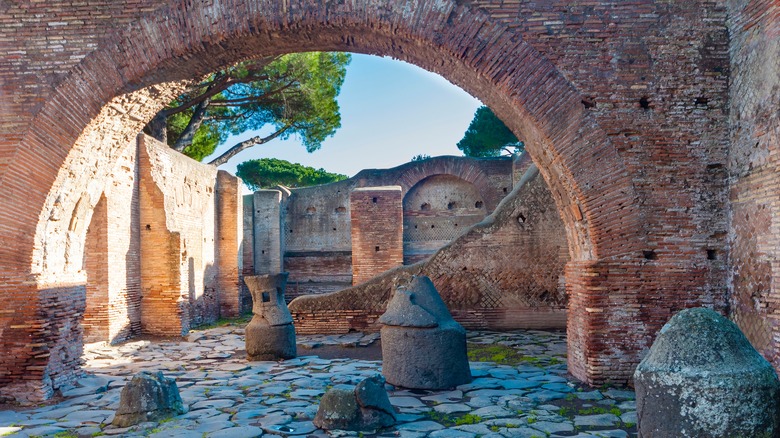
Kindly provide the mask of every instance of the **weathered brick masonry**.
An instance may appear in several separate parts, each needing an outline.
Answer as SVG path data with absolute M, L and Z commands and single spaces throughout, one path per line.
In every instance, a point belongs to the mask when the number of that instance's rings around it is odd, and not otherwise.
M 703 303 L 724 309 L 730 278 L 772 278 L 760 284 L 775 284 L 776 268 L 762 245 L 778 234 L 760 224 L 756 235 L 767 237 L 751 244 L 747 215 L 770 208 L 772 223 L 778 214 L 768 203 L 777 142 L 777 117 L 768 109 L 776 99 L 777 65 L 765 60 L 777 59 L 777 4 L 771 0 L 713 1 L 515 1 L 497 0 L 337 1 L 171 0 L 167 2 L 118 0 L 89 2 L 6 0 L 0 3 L 0 349 L 0 384 L 6 392 L 27 391 L 42 398 L 77 370 L 86 279 L 82 257 L 88 223 L 121 150 L 159 109 L 183 88 L 181 82 L 247 57 L 299 50 L 331 49 L 391 55 L 439 73 L 490 105 L 522 139 L 546 180 L 565 225 L 571 258 L 565 275 L 569 295 L 569 367 L 576 376 L 589 382 L 625 381 L 667 316 L 682 307 Z M 744 245 L 730 276 L 728 235 L 735 246 Z M 746 286 L 745 290 L 772 309 L 771 299 L 760 298 L 764 287 Z M 729 199 L 743 204 L 728 223 Z M 778 335 L 774 322 L 758 331 L 772 331 L 771 351 Z M 741 311 L 756 320 L 775 311 Z M 752 262 L 770 261 L 768 269 Z M 734 87 L 728 89 L 732 67 Z
M 379 330 L 376 319 L 383 313 L 397 278 L 410 275 L 426 275 L 432 279 L 455 318 L 467 328 L 484 329 L 533 328 L 564 328 L 566 324 L 565 310 L 566 300 L 562 282 L 568 251 L 563 226 L 548 188 L 533 165 L 518 186 L 497 208 L 494 213 L 436 252 L 430 259 L 415 265 L 394 269 L 355 287 L 323 296 L 308 296 L 295 299 L 290 304 L 297 331 L 303 333 L 343 333 L 352 330 Z
M 290 300 L 301 295 L 339 291 L 352 285 L 353 231 L 351 224 L 350 195 L 355 188 L 400 185 L 403 198 L 403 264 L 410 264 L 428 257 L 436 250 L 459 235 L 494 209 L 513 185 L 513 160 L 507 157 L 483 159 L 464 157 L 442 156 L 386 169 L 367 169 L 348 179 L 330 184 L 301 188 L 258 191 L 255 196 L 257 207 L 248 212 L 254 239 L 249 245 L 256 247 L 255 273 L 262 274 L 284 271 L 289 273 L 286 298 Z M 367 280 L 390 266 L 383 265 L 372 271 L 362 270 L 361 277 Z M 370 215 L 364 219 L 371 221 Z
M 82 323 L 86 342 L 119 342 L 141 333 L 140 307 L 141 303 L 140 260 L 140 218 L 138 185 L 137 142 L 132 140 L 123 150 L 111 174 L 111 178 L 93 213 L 88 229 L 85 252 L 85 269 L 87 273 L 87 286 L 86 309 Z
M 242 200 L 239 190 L 240 180 L 227 173 L 195 161 L 142 134 L 138 139 L 139 149 L 141 296 L 141 327 L 143 332 L 158 335 L 179 336 L 189 331 L 190 326 L 214 321 L 221 316 L 237 316 L 241 307 L 239 279 L 239 267 L 242 262 L 238 244 L 243 239 Z
M 403 239 L 402 188 L 398 186 L 360 188 L 353 190 L 350 195 L 350 202 L 352 237 L 352 280 L 355 285 L 365 282 L 379 273 L 401 265 L 403 261 Z
M 217 233 L 215 234 L 217 255 L 216 259 L 216 288 L 219 304 L 218 316 L 233 317 L 239 316 L 246 306 L 243 305 L 241 291 L 243 283 L 241 279 L 243 263 L 243 251 L 241 247 L 243 239 L 243 207 L 242 184 L 241 180 L 224 171 L 220 170 L 217 174 L 216 195 Z
M 770 0 L 745 2 L 727 1 L 730 14 L 731 44 L 730 48 L 732 71 L 730 97 L 731 148 L 728 163 L 731 184 L 730 195 L 732 213 L 729 237 L 731 241 L 730 287 L 733 292 L 730 299 L 732 317 L 759 351 L 780 370 L 780 113 L 777 108 L 780 103 L 780 3 Z

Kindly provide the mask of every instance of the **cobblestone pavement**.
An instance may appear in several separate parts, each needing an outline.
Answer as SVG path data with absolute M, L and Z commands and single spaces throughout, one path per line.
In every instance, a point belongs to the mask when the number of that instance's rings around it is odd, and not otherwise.
M 539 331 L 489 332 L 469 332 L 469 347 L 473 382 L 448 391 L 405 390 L 388 386 L 391 403 L 397 408 L 399 423 L 394 428 L 368 433 L 317 430 L 312 423 L 321 396 L 330 387 L 356 384 L 362 379 L 381 372 L 381 362 L 343 358 L 324 359 L 316 356 L 318 346 L 376 347 L 377 335 L 298 336 L 300 358 L 281 362 L 249 362 L 245 360 L 243 329 L 235 325 L 193 332 L 182 342 L 132 341 L 117 346 L 91 345 L 84 354 L 86 375 L 73 387 L 63 391 L 63 400 L 56 404 L 36 408 L 0 411 L 0 432 L 18 436 L 72 436 L 229 437 L 284 436 L 341 437 L 346 436 L 487 438 L 520 437 L 619 437 L 636 436 L 634 391 L 609 388 L 594 389 L 581 386 L 565 375 L 566 342 L 564 333 Z M 163 371 L 166 376 L 175 377 L 188 413 L 157 423 L 145 423 L 124 430 L 110 426 L 122 386 L 140 370 Z

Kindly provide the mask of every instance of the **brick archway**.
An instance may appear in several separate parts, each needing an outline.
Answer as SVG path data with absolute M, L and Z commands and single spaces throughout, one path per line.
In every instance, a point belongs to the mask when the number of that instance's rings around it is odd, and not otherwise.
M 549 185 L 566 228 L 573 262 L 568 266 L 570 369 L 576 376 L 590 382 L 626 380 L 654 331 L 674 307 L 697 304 L 710 298 L 667 298 L 673 280 L 659 279 L 661 294 L 648 296 L 636 291 L 624 275 L 651 276 L 664 270 L 666 265 L 649 266 L 636 259 L 648 242 L 648 215 L 643 213 L 645 192 L 638 193 L 630 172 L 652 156 L 628 163 L 614 144 L 613 136 L 591 112 L 592 97 L 579 90 L 571 69 L 564 74 L 553 61 L 565 64 L 553 41 L 531 44 L 523 38 L 528 28 L 518 28 L 489 2 L 474 2 L 421 0 L 396 3 L 374 1 L 326 3 L 303 0 L 268 2 L 239 0 L 209 1 L 175 1 L 160 7 L 146 5 L 151 12 L 129 12 L 123 28 L 98 27 L 103 36 L 77 62 L 52 73 L 32 119 L 15 127 L 11 135 L 4 135 L 0 167 L 0 204 L 5 205 L 0 240 L 8 243 L 0 249 L 3 276 L 0 305 L 15 312 L 0 316 L 0 343 L 7 354 L 0 363 L 0 384 L 10 388 L 27 378 L 32 390 L 44 392 L 68 380 L 77 367 L 80 341 L 79 332 L 71 327 L 83 310 L 84 278 L 79 261 L 86 227 L 100 194 L 112 160 L 161 106 L 182 90 L 182 81 L 211 71 L 219 66 L 255 56 L 307 50 L 335 50 L 390 55 L 438 73 L 484 101 L 524 140 L 530 153 Z M 660 302 L 665 311 L 648 316 L 635 303 L 639 299 L 651 307 Z M 688 281 L 706 295 L 707 273 Z M 655 11 L 651 0 L 626 16 Z M 667 6 L 658 6 L 659 17 L 675 15 Z M 626 334 L 626 326 L 640 317 L 643 323 Z M 587 52 L 572 42 L 561 42 L 562 46 Z M 670 252 L 670 267 L 679 268 L 676 256 Z M 683 12 L 697 17 L 697 4 Z M 685 276 L 690 268 L 685 264 L 678 275 Z

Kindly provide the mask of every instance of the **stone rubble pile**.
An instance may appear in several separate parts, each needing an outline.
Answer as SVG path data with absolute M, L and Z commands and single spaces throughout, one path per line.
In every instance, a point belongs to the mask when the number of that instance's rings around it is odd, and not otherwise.
M 148 371 L 142 371 L 133 377 L 127 385 L 121 390 L 119 406 L 111 423 L 113 425 L 122 428 L 149 421 L 158 421 L 169 417 L 186 413 L 187 409 L 183 405 L 178 388 L 174 379 L 164 377 L 163 372 L 152 373 Z
M 319 428 L 327 430 L 339 429 L 353 431 L 373 431 L 391 426 L 396 422 L 395 410 L 391 404 L 384 386 L 384 380 L 381 376 L 377 375 L 364 380 L 354 387 L 349 386 L 332 388 L 325 393 L 320 401 L 317 413 L 312 423 Z

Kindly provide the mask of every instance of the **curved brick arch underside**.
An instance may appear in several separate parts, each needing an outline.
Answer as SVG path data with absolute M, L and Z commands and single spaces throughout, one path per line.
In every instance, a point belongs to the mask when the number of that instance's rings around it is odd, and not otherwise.
M 2 345 L 9 353 L 0 361 L 0 383 L 11 389 L 23 375 L 43 393 L 69 379 L 78 365 L 80 331 L 70 326 L 83 310 L 71 302 L 83 302 L 84 275 L 80 268 L 85 229 L 114 159 L 153 114 L 181 90 L 184 81 L 241 59 L 294 51 L 338 50 L 394 56 L 438 73 L 484 101 L 526 142 L 527 148 L 550 187 L 566 227 L 572 261 L 568 266 L 570 370 L 586 381 L 625 381 L 658 327 L 675 308 L 718 300 L 694 295 L 665 304 L 672 288 L 661 284 L 662 294 L 643 295 L 644 285 L 624 285 L 628 276 L 639 278 L 664 270 L 667 264 L 698 291 L 708 292 L 709 268 L 680 267 L 681 256 L 670 250 L 668 259 L 649 266 L 639 259 L 657 220 L 653 201 L 643 208 L 649 192 L 638 192 L 632 174 L 657 157 L 634 157 L 627 163 L 599 118 L 591 112 L 593 95 L 577 89 L 575 67 L 561 71 L 553 61 L 566 65 L 566 48 L 577 46 L 570 41 L 524 41 L 528 28 L 511 23 L 528 19 L 520 11 L 496 12 L 488 1 L 485 9 L 459 1 L 343 2 L 226 0 L 221 2 L 175 1 L 143 15 L 125 17 L 126 26 L 113 31 L 101 23 L 105 37 L 85 51 L 83 59 L 63 72 L 51 73 L 32 122 L 17 129 L 16 136 L 5 136 L 0 181 L 0 202 L 7 207 L 0 239 L 16 242 L 0 249 L 3 267 L 2 304 L 15 312 L 2 316 Z M 675 26 L 665 18 L 682 14 L 665 3 L 648 2 L 624 13 L 627 22 L 641 14 L 659 22 L 647 28 Z M 609 64 L 598 53 L 579 48 L 598 65 Z M 620 133 L 620 143 L 637 134 L 639 128 Z M 659 304 L 662 310 L 649 316 L 642 310 Z M 683 12 L 697 18 L 697 4 Z M 699 269 L 690 281 L 690 269 Z M 640 294 L 646 302 L 637 304 Z

